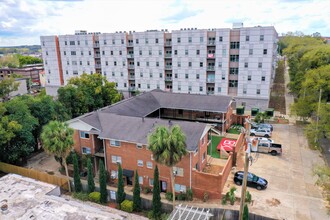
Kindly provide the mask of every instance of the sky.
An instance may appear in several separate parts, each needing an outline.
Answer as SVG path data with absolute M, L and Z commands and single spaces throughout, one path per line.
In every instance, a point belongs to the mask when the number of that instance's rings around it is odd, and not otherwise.
M 40 45 L 40 36 L 74 34 L 75 30 L 86 30 L 90 32 L 112 33 L 118 31 L 142 31 L 159 29 L 177 30 L 181 28 L 232 28 L 233 22 L 242 22 L 244 27 L 263 26 L 274 26 L 279 35 L 289 32 L 299 31 L 307 35 L 318 32 L 323 36 L 330 36 L 330 0 L 0 0 L 0 46 L 35 45 Z

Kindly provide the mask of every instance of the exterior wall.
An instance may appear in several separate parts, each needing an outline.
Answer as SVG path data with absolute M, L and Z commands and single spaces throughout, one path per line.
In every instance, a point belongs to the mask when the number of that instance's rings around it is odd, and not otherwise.
M 83 154 L 82 149 L 83 147 L 87 147 L 91 149 L 91 155 L 94 155 L 95 151 L 93 141 L 93 135 L 91 134 L 90 133 L 89 138 L 81 138 L 80 135 L 79 131 L 75 130 L 74 133 L 73 137 L 74 141 L 74 147 L 75 151 L 81 154 Z

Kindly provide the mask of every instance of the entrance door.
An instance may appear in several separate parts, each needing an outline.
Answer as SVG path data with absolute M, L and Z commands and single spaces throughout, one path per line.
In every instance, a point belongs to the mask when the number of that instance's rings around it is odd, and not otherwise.
M 167 182 L 165 181 L 160 181 L 161 191 L 161 192 L 165 192 L 166 194 L 167 188 Z
M 127 185 L 133 185 L 133 180 L 132 179 L 134 178 L 130 177 L 126 177 L 127 183 Z

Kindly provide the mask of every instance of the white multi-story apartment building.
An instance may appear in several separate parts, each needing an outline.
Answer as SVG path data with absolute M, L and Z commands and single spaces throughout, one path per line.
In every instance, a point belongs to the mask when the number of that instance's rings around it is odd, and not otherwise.
M 73 35 L 49 36 L 41 36 L 41 42 L 45 71 L 47 75 L 47 84 L 46 89 L 48 94 L 56 95 L 57 88 L 67 83 L 68 79 L 86 73 L 99 73 L 104 75 L 108 80 L 116 83 L 118 89 L 126 95 L 139 91 L 147 91 L 155 89 L 160 89 L 171 92 L 217 95 L 226 95 L 234 97 L 237 105 L 245 105 L 247 109 L 254 107 L 264 109 L 268 107 L 271 86 L 275 73 L 277 49 L 277 32 L 273 26 L 265 27 L 245 27 L 241 24 L 235 24 L 233 28 L 207 29 L 186 28 L 169 32 L 165 30 L 152 30 L 140 32 L 92 33 L 84 31 L 78 31 Z

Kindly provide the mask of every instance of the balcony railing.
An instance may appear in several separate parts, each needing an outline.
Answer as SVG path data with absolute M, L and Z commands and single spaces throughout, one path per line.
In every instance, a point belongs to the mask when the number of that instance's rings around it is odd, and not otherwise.
M 134 46 L 133 42 L 129 42 L 127 45 L 127 46 L 132 47 Z
M 170 65 L 166 65 L 165 68 L 165 70 L 172 70 L 172 66 Z
M 100 157 L 104 157 L 104 150 L 103 146 L 101 147 L 100 147 L 98 151 L 94 153 L 94 155 Z
M 135 75 L 130 75 L 129 78 L 131 80 L 135 80 Z
M 165 91 L 168 92 L 172 92 L 172 89 L 170 89 L 166 88 Z
M 208 41 L 208 45 L 215 45 L 215 41 Z
M 98 43 L 94 43 L 93 46 L 95 48 L 99 48 L 100 46 L 100 44 Z
M 165 77 L 165 81 L 172 81 L 172 77 Z
M 165 54 L 166 59 L 167 58 L 171 58 L 172 56 L 172 54 Z
M 171 46 L 172 44 L 172 42 L 165 42 L 165 46 Z
M 95 68 L 98 69 L 102 68 L 101 67 L 101 64 L 95 64 Z
M 134 69 L 135 68 L 134 65 L 128 65 L 128 69 Z
M 128 54 L 127 57 L 130 58 L 134 58 L 134 54 Z
M 100 58 L 102 56 L 99 54 L 95 54 L 95 58 Z
M 214 83 L 215 81 L 215 79 L 207 79 L 207 83 Z
M 215 59 L 215 54 L 211 53 L 212 54 L 208 54 L 207 57 L 209 59 Z
M 130 88 L 129 86 L 129 91 L 135 91 L 135 87 L 131 86 Z
M 213 66 L 208 66 L 207 69 L 209 71 L 214 71 L 215 69 L 215 67 Z
M 207 94 L 210 95 L 214 94 L 214 91 L 208 91 Z

